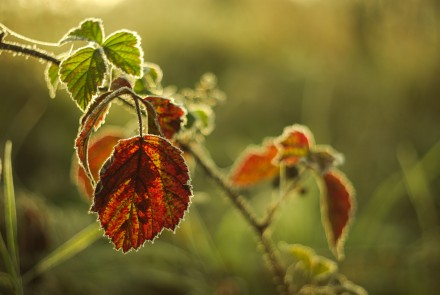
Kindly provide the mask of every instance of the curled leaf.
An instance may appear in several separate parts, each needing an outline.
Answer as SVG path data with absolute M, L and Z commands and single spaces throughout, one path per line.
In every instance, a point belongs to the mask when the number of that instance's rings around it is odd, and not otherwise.
M 323 175 L 324 181 L 324 188 L 321 197 L 321 212 L 322 220 L 330 248 L 338 259 L 342 259 L 344 257 L 344 253 L 343 249 L 346 236 L 348 233 L 349 225 L 353 217 L 355 208 L 354 193 L 353 187 L 343 173 L 336 169 L 332 169 Z
M 149 96 L 143 99 L 152 104 L 157 115 L 158 122 L 162 131 L 164 135 L 167 139 L 171 139 L 177 132 L 179 132 L 184 121 L 185 116 L 186 112 L 183 108 L 173 103 L 172 100 L 165 98 L 153 96 Z
M 113 130 L 108 130 L 104 133 L 94 138 L 88 149 L 88 160 L 90 172 L 94 180 L 98 182 L 99 171 L 107 158 L 109 158 L 118 141 L 123 138 L 122 132 L 117 131 Z M 83 167 L 79 165 L 76 156 L 72 166 L 72 177 L 74 182 L 78 187 L 81 193 L 86 196 L 91 200 L 93 199 L 94 188 L 91 183 Z
M 288 166 L 292 166 L 297 164 L 300 160 L 302 158 L 307 156 L 311 147 L 314 145 L 314 139 L 312 134 L 310 130 L 306 127 L 301 125 L 296 124 L 285 128 L 282 135 L 275 140 L 276 144 L 279 149 L 279 153 L 275 160 L 275 162 L 284 164 Z
M 96 98 L 93 102 L 89 107 L 86 112 L 81 118 L 80 125 L 77 137 L 75 141 L 75 146 L 80 165 L 84 168 L 85 173 L 92 183 L 95 181 L 90 170 L 88 160 L 88 143 L 91 135 L 94 129 L 96 130 L 97 128 L 105 118 L 105 114 L 108 112 L 109 105 L 102 102 L 111 94 L 111 92 L 107 92 Z
M 262 147 L 252 148 L 245 150 L 243 154 L 236 163 L 231 173 L 230 179 L 232 184 L 239 187 L 245 187 L 253 185 L 266 180 L 270 180 L 279 174 L 279 167 L 273 164 L 273 160 L 277 154 L 278 150 L 271 140 L 266 140 Z
M 85 110 L 92 98 L 98 91 L 99 86 L 103 83 L 106 70 L 106 64 L 100 50 L 92 47 L 85 47 L 80 49 L 66 59 L 61 62 L 59 74 L 61 81 L 65 83 L 69 92 L 73 99 L 82 110 Z
M 52 63 L 48 63 L 46 68 L 45 71 L 45 78 L 47 86 L 49 90 L 49 93 L 51 98 L 55 98 L 56 94 L 56 91 L 58 87 L 59 81 L 59 73 L 58 75 L 59 70 L 59 66 L 56 64 Z
M 91 210 L 98 213 L 98 218 L 106 234 L 112 241 L 116 249 L 120 249 L 124 252 L 139 248 L 147 240 L 151 241 L 164 229 L 174 230 L 181 220 L 188 207 L 192 195 L 188 170 L 180 151 L 165 139 L 154 135 L 141 136 L 119 141 L 111 158 L 105 163 L 100 173 L 100 179 L 95 190 L 94 203 Z

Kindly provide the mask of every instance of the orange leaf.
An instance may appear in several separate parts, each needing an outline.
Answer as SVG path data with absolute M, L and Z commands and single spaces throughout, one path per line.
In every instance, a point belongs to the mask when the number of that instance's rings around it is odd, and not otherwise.
M 109 106 L 108 104 L 103 102 L 112 92 L 107 92 L 96 98 L 90 105 L 82 117 L 81 117 L 79 130 L 78 135 L 75 141 L 75 145 L 77 152 L 78 157 L 80 164 L 84 169 L 86 174 L 91 181 L 94 181 L 90 171 L 88 161 L 88 156 L 87 152 L 88 148 L 88 143 L 93 130 L 97 128 L 100 124 L 104 118 Z
M 278 148 L 279 152 L 275 160 L 276 163 L 282 163 L 288 166 L 292 166 L 297 164 L 301 158 L 305 157 L 308 155 L 310 148 L 314 145 L 314 141 L 313 136 L 310 130 L 306 127 L 301 125 L 296 124 L 285 128 L 283 134 L 279 137 L 275 141 Z
M 189 205 L 192 194 L 188 170 L 180 151 L 165 139 L 155 135 L 147 135 L 143 137 L 136 137 L 120 141 L 116 147 L 111 158 L 105 163 L 100 173 L 100 180 L 96 187 L 93 206 L 91 210 L 98 213 L 98 217 L 106 234 L 112 241 L 116 249 L 121 249 L 125 252 L 138 248 L 143 245 L 146 240 L 153 240 L 164 228 L 174 230 L 182 218 Z
M 343 249 L 350 222 L 354 214 L 355 201 L 354 200 L 354 190 L 350 182 L 343 173 L 336 169 L 332 169 L 323 175 L 325 188 L 321 198 L 321 214 L 328 242 L 331 249 L 339 260 L 344 257 Z
M 180 130 L 186 111 L 179 106 L 175 104 L 169 99 L 160 97 L 149 96 L 143 99 L 150 102 L 153 106 L 156 112 L 158 120 L 159 125 L 164 135 L 167 139 L 171 139 L 175 133 L 176 133 Z
M 272 179 L 279 174 L 279 167 L 273 164 L 273 160 L 279 151 L 271 141 L 267 140 L 262 147 L 247 149 L 237 162 L 232 171 L 230 179 L 233 185 L 241 187 L 250 186 L 263 181 Z
M 113 130 L 110 132 L 108 131 L 93 140 L 88 149 L 89 161 L 89 166 L 91 174 L 94 180 L 97 181 L 99 176 L 99 170 L 102 166 L 106 159 L 110 156 L 112 152 L 114 147 L 121 138 L 122 140 L 122 132 L 117 132 Z M 72 171 L 73 180 L 77 185 L 84 196 L 86 196 L 91 200 L 93 199 L 93 195 L 94 189 L 83 167 L 79 165 L 76 159 L 75 159 L 73 164 Z

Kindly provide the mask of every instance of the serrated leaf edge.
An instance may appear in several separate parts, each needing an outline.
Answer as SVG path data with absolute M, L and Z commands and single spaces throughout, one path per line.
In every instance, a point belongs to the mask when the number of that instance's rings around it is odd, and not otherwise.
M 71 33 L 82 28 L 83 24 L 89 21 L 92 21 L 100 23 L 99 24 L 100 29 L 102 33 L 102 39 L 105 40 L 105 35 L 103 23 L 102 19 L 96 18 L 88 18 L 82 21 L 81 21 L 79 25 L 78 26 L 71 29 L 62 37 L 58 43 L 60 44 L 58 45 L 62 45 L 69 42 L 78 41 L 83 41 L 95 43 L 101 45 L 102 42 L 100 43 L 95 40 L 91 40 L 86 38 L 82 38 L 77 36 L 69 36 Z
M 104 56 L 108 63 L 117 68 L 126 74 L 135 78 L 143 78 L 144 53 L 141 46 L 141 38 L 140 36 L 137 32 L 129 30 L 123 29 L 121 30 L 115 31 L 105 38 L 103 42 L 101 47 L 103 51 Z M 105 53 L 104 48 L 105 48 L 105 44 L 109 38 L 119 33 L 128 33 L 134 35 L 136 39 L 136 43 L 132 46 L 137 47 L 140 53 L 139 59 L 140 57 L 140 65 L 139 63 L 140 72 L 138 75 L 130 74 L 121 69 L 113 63 L 110 60 Z
M 66 58 L 62 60 L 59 66 L 59 70 L 58 73 L 60 84 L 64 85 L 66 88 L 66 90 L 71 98 L 82 112 L 85 113 L 92 102 L 98 95 L 99 89 L 101 87 L 105 84 L 108 70 L 108 65 L 106 61 L 105 55 L 101 48 L 95 48 L 91 46 L 85 46 L 77 49 L 70 54 Z M 101 83 L 97 85 L 96 84 L 95 93 L 91 95 L 91 98 L 87 105 L 83 108 L 73 96 L 73 93 L 69 90 L 68 83 L 62 80 L 61 77 L 61 69 L 64 62 L 80 51 L 87 48 L 90 48 L 94 50 L 98 50 L 101 52 L 101 56 L 103 60 L 105 68 Z
M 166 230 L 171 232 L 175 234 L 177 230 L 185 219 L 186 215 L 188 212 L 192 202 L 192 198 L 194 197 L 193 187 L 191 183 L 192 179 L 189 172 L 189 168 L 183 156 L 183 151 L 178 147 L 164 137 L 152 134 L 147 134 L 142 137 L 151 136 L 158 137 L 166 141 L 180 152 L 180 154 L 183 159 L 184 164 L 187 169 L 188 173 L 188 177 L 187 184 L 191 193 L 189 197 L 188 205 L 184 211 L 182 217 L 173 229 L 162 227 L 161 231 L 157 233 L 157 235 L 150 240 L 145 240 L 143 244 L 136 248 L 131 247 L 128 251 L 124 252 L 122 247 L 118 249 L 114 245 L 110 236 L 106 234 L 104 229 L 99 219 L 99 214 L 91 209 L 94 205 L 93 201 L 89 209 L 89 214 L 96 214 L 97 216 L 96 220 L 99 224 L 101 230 L 102 229 L 103 234 L 102 236 L 108 239 L 108 243 L 113 245 L 113 249 L 117 252 L 120 252 L 125 255 L 135 252 L 135 253 L 142 249 L 148 243 L 154 244 L 154 241 L 159 238 L 163 231 Z M 101 167 L 100 171 L 105 168 L 106 164 L 113 156 L 116 147 L 121 140 L 128 140 L 140 137 L 138 135 L 131 137 L 122 139 L 114 146 L 113 151 Z

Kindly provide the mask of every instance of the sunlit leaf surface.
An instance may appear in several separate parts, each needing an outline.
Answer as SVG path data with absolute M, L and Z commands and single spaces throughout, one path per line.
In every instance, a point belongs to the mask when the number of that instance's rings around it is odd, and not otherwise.
M 101 44 L 103 39 L 103 28 L 102 21 L 98 19 L 86 19 L 81 23 L 79 27 L 74 28 L 71 30 L 61 39 L 60 44 L 66 43 L 67 42 L 80 40 L 83 41 L 96 42 L 97 44 Z
M 122 140 L 122 136 L 121 132 L 117 132 L 112 130 L 112 132 L 108 131 L 104 134 L 96 138 L 90 145 L 88 149 L 88 160 L 90 172 L 94 180 L 98 182 L 99 171 L 102 166 L 107 158 L 111 155 L 114 147 L 121 138 Z M 83 167 L 78 165 L 77 161 L 74 162 L 72 174 L 74 181 L 78 186 L 81 192 L 86 196 L 91 199 L 93 198 L 94 188 Z
M 236 163 L 231 173 L 230 179 L 233 185 L 241 187 L 250 186 L 266 180 L 270 180 L 279 174 L 279 167 L 273 164 L 273 160 L 279 151 L 271 141 L 267 141 L 262 147 L 247 149 Z
M 118 31 L 109 36 L 103 43 L 103 49 L 107 58 L 114 66 L 131 75 L 140 77 L 142 74 L 142 67 L 143 60 L 142 55 L 142 51 L 140 47 L 140 37 L 136 33 L 127 31 Z
M 82 110 L 86 109 L 93 96 L 98 92 L 98 87 L 102 84 L 106 70 L 106 65 L 100 50 L 90 47 L 82 48 L 66 59 L 60 64 L 60 78 L 66 85 L 69 92 L 74 100 Z
M 179 223 L 188 207 L 192 195 L 188 170 L 180 151 L 165 139 L 154 135 L 147 135 L 143 137 L 136 137 L 120 141 L 116 147 L 112 156 L 104 165 L 100 173 L 100 179 L 95 190 L 94 203 L 91 210 L 98 213 L 99 219 L 106 234 L 112 241 L 116 249 L 121 249 L 126 252 L 132 249 L 136 249 L 143 245 L 146 240 L 152 240 L 165 228 L 173 231 Z
M 310 147 L 314 145 L 313 135 L 307 127 L 300 125 L 293 125 L 285 128 L 283 134 L 275 141 L 280 151 L 278 157 L 277 155 L 276 161 L 284 164 L 290 166 L 297 164 L 300 159 L 308 155 Z
M 47 86 L 49 90 L 49 93 L 51 98 L 55 98 L 56 94 L 56 91 L 58 87 L 59 81 L 59 73 L 58 75 L 59 70 L 59 66 L 56 64 L 52 63 L 48 63 L 48 64 L 45 70 L 45 78 Z

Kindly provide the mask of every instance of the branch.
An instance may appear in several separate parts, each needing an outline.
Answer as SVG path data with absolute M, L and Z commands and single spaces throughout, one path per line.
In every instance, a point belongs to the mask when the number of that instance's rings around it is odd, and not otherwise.
M 249 204 L 224 178 L 219 169 L 210 159 L 205 151 L 198 144 L 188 144 L 179 142 L 183 149 L 192 155 L 208 176 L 216 182 L 239 211 L 246 221 L 250 224 L 257 236 L 263 248 L 265 254 L 268 260 L 270 269 L 274 278 L 276 284 L 278 285 L 280 294 L 289 294 L 289 284 L 284 280 L 286 272 L 275 249 L 272 241 L 269 236 L 269 234 L 266 230 L 269 224 L 266 220 L 262 222 L 257 219 Z
M 57 65 L 58 65 L 62 62 L 60 60 L 40 49 L 35 48 L 31 48 L 17 43 L 12 43 L 6 42 L 3 40 L 7 33 L 3 32 L 1 33 L 0 34 L 0 51 L 2 50 L 22 54 L 53 63 Z

